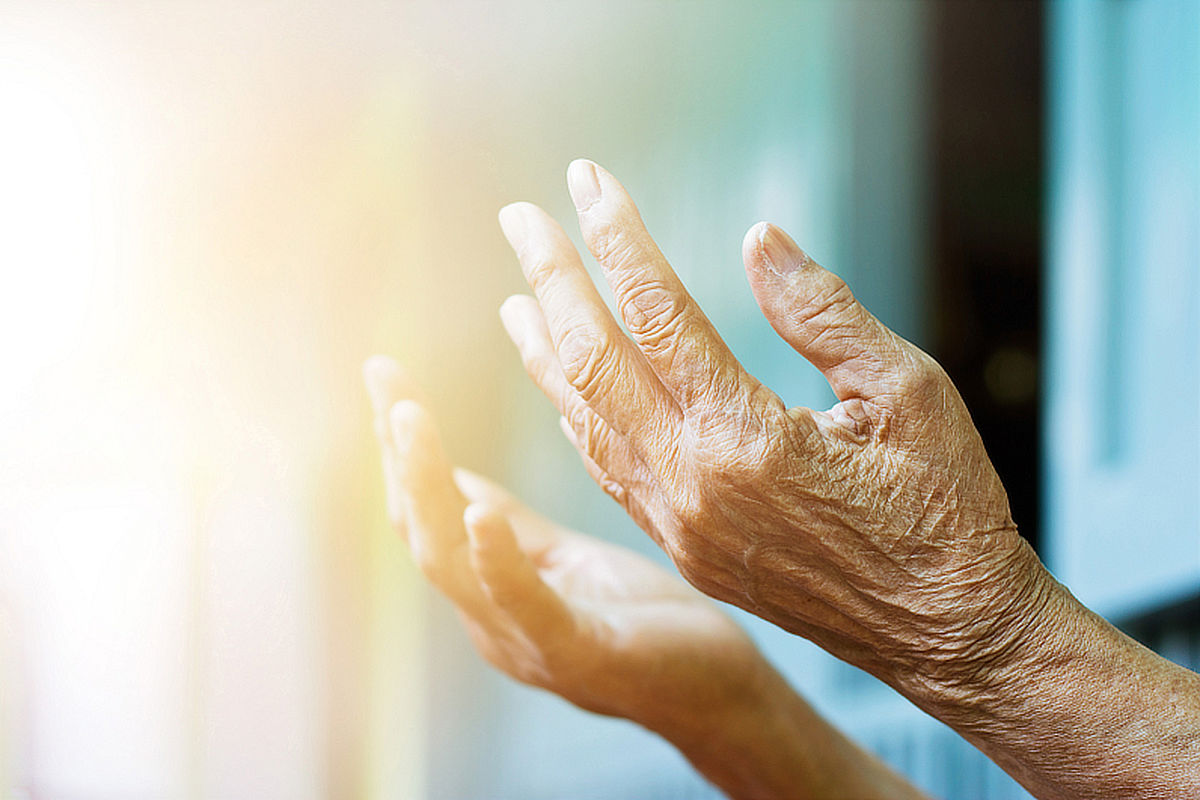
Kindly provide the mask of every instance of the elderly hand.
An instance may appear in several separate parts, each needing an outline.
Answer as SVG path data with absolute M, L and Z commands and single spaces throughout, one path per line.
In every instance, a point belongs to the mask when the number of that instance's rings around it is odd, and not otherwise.
M 942 694 L 1011 659 L 1026 627 L 1057 589 L 1013 524 L 1004 490 L 955 387 L 933 359 L 889 330 L 856 301 L 843 281 L 816 264 L 777 227 L 760 222 L 744 238 L 743 257 L 754 295 L 771 325 L 795 350 L 821 370 L 840 399 L 828 412 L 788 406 L 739 364 L 657 248 L 626 191 L 608 172 L 582 159 L 571 164 L 567 177 L 584 239 L 603 270 L 628 336 L 606 308 L 564 232 L 543 210 L 523 202 L 504 207 L 499 219 L 537 299 L 516 295 L 502 306 L 502 316 L 532 378 L 558 407 L 590 473 L 664 549 L 688 581 L 713 597 L 738 605 L 874 673 L 928 708 L 930 685 Z

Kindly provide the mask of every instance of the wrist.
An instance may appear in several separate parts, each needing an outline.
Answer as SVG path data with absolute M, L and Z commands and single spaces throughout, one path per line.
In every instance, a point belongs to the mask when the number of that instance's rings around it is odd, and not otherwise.
M 957 592 L 936 604 L 952 611 L 928 633 L 926 641 L 913 648 L 910 658 L 899 660 L 888 681 L 922 709 L 951 724 L 960 716 L 965 724 L 988 715 L 992 703 L 1001 703 L 1011 696 L 1014 682 L 1025 680 L 1033 668 L 1042 663 L 1049 648 L 1077 623 L 1077 603 L 1045 568 L 1028 544 L 1013 528 L 984 543 L 990 557 L 977 559 L 978 566 L 944 581 Z
M 1156 798 L 1188 796 L 1200 790 L 1200 676 L 1168 662 L 1130 639 L 1090 610 L 1039 566 L 1013 583 L 1008 612 L 997 617 L 995 641 L 982 643 L 956 669 L 943 668 L 935 679 L 922 681 L 909 699 L 959 732 L 1037 796 L 1051 798 L 1089 796 Z
M 690 708 L 685 715 L 647 726 L 671 743 L 707 779 L 731 798 L 738 800 L 781 797 L 804 798 L 809 796 L 803 783 L 789 780 L 789 773 L 802 767 L 792 755 L 799 741 L 792 719 L 798 702 L 804 712 L 813 713 L 771 665 L 760 654 L 756 666 L 742 675 L 734 676 L 724 689 L 714 686 L 714 701 Z
M 734 800 L 802 800 L 829 797 L 884 798 L 891 800 L 925 800 L 925 796 L 869 753 L 862 750 L 821 717 L 809 705 L 764 658 L 752 676 L 743 676 L 745 690 L 737 694 L 736 700 L 703 715 L 703 723 L 658 732 L 671 742 L 706 778 Z
M 705 673 L 707 686 L 703 692 L 696 693 L 694 701 L 680 708 L 660 709 L 636 721 L 664 738 L 687 756 L 705 759 L 711 750 L 714 757 L 723 754 L 728 755 L 733 748 L 744 751 L 754 746 L 751 721 L 757 718 L 760 728 L 767 713 L 774 714 L 785 690 L 791 691 L 785 681 L 756 649 L 753 660 L 738 674 Z

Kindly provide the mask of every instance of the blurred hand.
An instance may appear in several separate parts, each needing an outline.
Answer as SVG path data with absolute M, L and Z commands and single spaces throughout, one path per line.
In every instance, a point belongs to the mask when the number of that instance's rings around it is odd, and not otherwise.
M 933 359 L 886 328 L 855 300 L 842 279 L 818 266 L 778 228 L 760 222 L 744 238 L 743 257 L 753 292 L 770 324 L 795 350 L 822 371 L 840 400 L 829 412 L 787 406 L 738 363 L 659 251 L 621 184 L 591 162 L 575 161 L 567 175 L 584 240 L 603 270 L 629 334 L 625 335 L 597 292 L 563 230 L 538 207 L 521 202 L 502 209 L 499 220 L 537 298 L 510 297 L 501 314 L 531 376 L 557 407 L 591 475 L 665 550 L 688 581 L 706 593 L 757 614 L 867 669 L 919 701 L 928 685 L 956 686 L 1004 662 L 1028 621 L 1056 586 L 1016 531 L 1005 493 L 959 395 Z
M 455 604 L 476 648 L 492 664 L 517 680 L 552 691 L 586 710 L 627 718 L 668 736 L 703 736 L 705 725 L 720 725 L 724 711 L 736 712 L 761 698 L 764 681 L 777 679 L 749 639 L 731 619 L 678 578 L 632 552 L 565 529 L 535 513 L 483 477 L 449 466 L 431 416 L 418 404 L 399 366 L 379 355 L 366 363 L 365 375 L 378 418 L 391 520 L 406 539 L 421 570 Z

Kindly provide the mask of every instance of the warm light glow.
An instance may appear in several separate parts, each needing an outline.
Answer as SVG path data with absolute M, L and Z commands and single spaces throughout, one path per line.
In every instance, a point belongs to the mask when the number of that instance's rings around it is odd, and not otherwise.
M 112 135 L 96 88 L 60 54 L 30 42 L 4 41 L 0 81 L 0 108 L 4 108 L 4 123 L 0 128 L 0 263 L 3 267 L 4 289 L 0 294 L 0 357 L 8 371 L 15 370 L 18 398 L 29 375 L 50 360 L 60 358 L 75 345 L 89 311 L 89 299 L 111 252 L 104 239 L 111 234 L 112 179 L 115 153 L 105 147 Z M 0 404 L 18 399 L 7 390 Z

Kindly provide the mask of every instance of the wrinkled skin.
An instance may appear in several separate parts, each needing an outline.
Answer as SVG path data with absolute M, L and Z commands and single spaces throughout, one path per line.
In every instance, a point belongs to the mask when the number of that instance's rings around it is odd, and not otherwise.
M 973 680 L 1018 643 L 1025 622 L 1053 584 L 1015 529 L 1004 490 L 957 391 L 933 359 L 883 326 L 859 304 L 841 279 L 817 265 L 778 228 L 760 222 L 745 236 L 743 258 L 753 292 L 769 322 L 794 349 L 823 372 L 840 400 L 829 412 L 789 407 L 742 368 L 685 289 L 645 229 L 630 196 L 612 176 L 590 162 L 575 161 L 567 174 L 584 239 L 602 268 L 628 336 L 604 305 L 563 229 L 538 207 L 523 202 L 503 208 L 499 219 L 537 299 L 517 295 L 506 302 L 501 314 L 532 378 L 563 414 L 565 429 L 594 478 L 669 555 L 685 578 L 705 593 L 748 610 L 872 672 L 916 699 L 930 684 L 945 688 Z
M 706 709 L 713 724 L 721 717 L 714 710 L 734 712 L 756 699 L 757 683 L 773 674 L 746 634 L 713 603 L 673 575 L 635 553 L 564 528 L 540 516 L 485 478 L 449 466 L 431 417 L 419 403 L 398 364 L 378 355 L 366 364 L 366 378 L 376 408 L 392 523 L 407 539 L 420 568 L 456 606 L 476 648 L 493 665 L 517 680 L 552 691 L 586 710 L 630 719 L 663 733 L 691 727 L 699 735 L 696 709 Z

